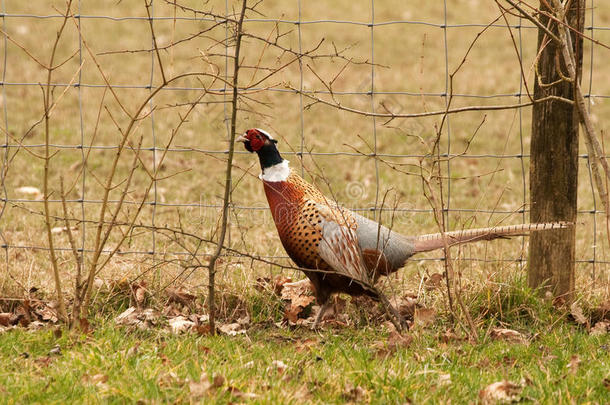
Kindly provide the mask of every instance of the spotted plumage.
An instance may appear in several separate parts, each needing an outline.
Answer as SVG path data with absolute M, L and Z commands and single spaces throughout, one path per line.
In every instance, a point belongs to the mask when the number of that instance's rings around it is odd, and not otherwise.
M 528 224 L 451 232 L 413 237 L 406 237 L 360 215 L 339 206 L 327 198 L 316 188 L 290 169 L 287 161 L 282 158 L 276 147 L 277 141 L 268 133 L 260 129 L 251 129 L 238 138 L 248 151 L 257 153 L 262 169 L 261 177 L 268 202 L 282 244 L 291 259 L 302 269 L 314 286 L 318 303 L 322 306 L 315 323 L 317 325 L 328 306 L 329 297 L 334 293 L 347 293 L 353 295 L 365 294 L 380 300 L 397 317 L 397 313 L 375 285 L 380 276 L 389 274 L 400 269 L 413 254 L 459 244 L 515 235 L 522 235 L 532 231 L 567 227 L 567 223 Z

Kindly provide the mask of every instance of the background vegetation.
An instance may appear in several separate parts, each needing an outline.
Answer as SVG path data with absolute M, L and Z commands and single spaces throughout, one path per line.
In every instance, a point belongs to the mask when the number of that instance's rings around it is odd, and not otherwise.
M 454 253 L 468 305 L 481 332 L 481 342 L 467 343 L 458 327 L 448 344 L 440 336 L 454 329 L 442 289 L 423 286 L 444 268 L 438 253 L 415 258 L 384 286 L 394 297 L 415 296 L 420 307 L 437 309 L 431 325 L 414 333 L 412 345 L 390 339 L 373 304 L 346 303 L 348 329 L 328 330 L 318 335 L 271 326 L 284 318 L 283 302 L 273 291 L 276 277 L 303 278 L 285 255 L 275 231 L 258 176 L 258 161 L 243 150 L 236 151 L 229 231 L 217 275 L 221 318 L 228 324 L 247 314 L 251 325 L 246 337 L 175 336 L 155 327 L 141 332 L 115 330 L 113 319 L 130 305 L 168 309 L 168 288 L 198 297 L 187 314 L 205 312 L 207 284 L 206 261 L 217 247 L 183 234 L 216 240 L 222 200 L 230 118 L 230 80 L 233 48 L 231 26 L 188 8 L 224 15 L 238 12 L 239 3 L 156 0 L 148 10 L 155 17 L 154 30 L 163 68 L 159 68 L 145 2 L 77 2 L 71 8 L 80 18 L 69 18 L 56 50 L 56 61 L 67 61 L 52 71 L 52 83 L 71 84 L 53 87 L 54 106 L 48 132 L 42 126 L 47 64 L 65 7 L 64 1 L 32 2 L 4 0 L 0 54 L 4 54 L 0 125 L 10 147 L 3 150 L 3 197 L 0 218 L 0 312 L 14 312 L 23 298 L 47 300 L 55 296 L 42 204 L 45 134 L 50 140 L 49 197 L 60 276 L 70 284 L 78 270 L 65 226 L 60 177 L 65 183 L 67 210 L 71 218 L 85 219 L 72 231 L 78 248 L 93 250 L 103 191 L 121 133 L 131 122 L 122 109 L 133 112 L 166 77 L 197 71 L 210 75 L 180 78 L 155 95 L 133 128 L 130 149 L 143 139 L 140 155 L 129 149 L 119 161 L 109 206 L 116 207 L 135 155 L 138 161 L 116 222 L 127 223 L 144 200 L 134 228 L 120 227 L 110 234 L 108 250 L 123 241 L 118 252 L 95 277 L 94 316 L 88 335 L 16 331 L 0 334 L 0 361 L 13 364 L 0 375 L 0 386 L 15 402 L 74 399 L 193 401 L 204 372 L 213 386 L 203 391 L 222 402 L 232 400 L 232 389 L 255 394 L 260 401 L 324 401 L 473 400 L 487 384 L 507 378 L 521 385 L 523 397 L 542 401 L 554 398 L 602 401 L 607 370 L 608 335 L 589 336 L 593 321 L 583 327 L 566 323 L 570 310 L 557 310 L 523 286 L 527 240 L 517 238 L 465 247 Z M 438 232 L 417 168 L 442 127 L 440 150 L 454 157 L 442 166 L 449 230 L 527 222 L 530 108 L 455 113 L 441 126 L 442 116 L 390 120 L 351 113 L 313 100 L 308 95 L 331 102 L 330 81 L 335 102 L 355 110 L 402 113 L 443 111 L 450 91 L 452 108 L 526 103 L 533 84 L 537 30 L 523 20 L 507 15 L 510 31 L 502 18 L 496 3 L 488 1 L 426 2 L 415 7 L 396 0 L 355 2 L 286 2 L 265 0 L 246 16 L 239 84 L 242 88 L 237 132 L 253 127 L 265 128 L 280 140 L 279 147 L 294 168 L 344 205 L 381 220 L 407 235 Z M 605 221 L 594 198 L 586 157 L 580 158 L 579 222 L 577 226 L 577 299 L 587 314 L 610 295 Z M 590 91 L 590 108 L 600 132 L 605 133 L 610 112 L 607 49 L 585 40 L 583 88 Z M 610 43 L 610 5 L 597 1 L 587 13 L 586 34 L 605 44 Z M 506 326 L 524 333 L 527 344 L 491 340 L 490 329 Z M 567 368 L 574 355 L 588 366 Z M 448 76 L 466 58 L 449 89 Z M 282 360 L 289 368 L 279 373 L 273 360 Z M 311 56 L 296 60 L 294 52 L 310 52 Z M 255 289 L 266 276 L 271 287 Z M 162 161 L 160 156 L 171 138 L 171 147 Z M 63 353 L 48 353 L 58 343 Z M 449 384 L 438 379 L 450 373 Z M 146 298 L 135 295 L 142 288 Z

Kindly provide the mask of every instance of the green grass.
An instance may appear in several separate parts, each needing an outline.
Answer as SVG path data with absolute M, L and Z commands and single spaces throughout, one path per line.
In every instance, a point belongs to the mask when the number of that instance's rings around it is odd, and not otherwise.
M 276 326 L 283 316 L 277 297 L 267 290 L 252 293 L 240 302 L 233 300 L 227 313 L 233 313 L 241 304 L 240 315 L 246 310 L 252 320 L 245 335 L 214 336 L 191 333 L 176 335 L 169 332 L 165 321 L 147 330 L 116 326 L 114 319 L 127 303 L 118 301 L 93 318 L 89 334 L 52 327 L 34 332 L 19 327 L 0 334 L 0 403 L 190 403 L 199 401 L 219 403 L 241 402 L 264 403 L 341 403 L 358 400 L 374 403 L 404 403 L 409 399 L 414 403 L 475 403 L 482 389 L 495 382 L 507 380 L 522 386 L 520 396 L 526 403 L 605 403 L 610 389 L 610 335 L 593 336 L 583 327 L 571 321 L 565 311 L 538 297 L 538 293 L 526 287 L 523 278 L 515 278 L 510 284 L 471 291 L 465 297 L 480 335 L 477 341 L 466 340 L 460 328 L 448 336 L 455 326 L 442 302 L 442 290 L 431 290 L 421 301 L 438 310 L 436 320 L 427 328 L 416 327 L 407 333 L 413 340 L 408 344 L 397 344 L 369 303 L 347 303 L 348 327 L 328 323 L 317 333 L 306 327 Z M 525 337 L 526 344 L 493 339 L 490 331 L 498 327 L 514 329 Z M 203 398 L 193 397 L 191 385 L 220 378 L 220 384 L 206 392 Z M 279 372 L 273 361 L 282 361 L 288 368 Z M 61 353 L 49 353 L 58 346 Z
M 476 402 L 479 391 L 494 382 L 506 379 L 523 385 L 522 397 L 528 402 L 548 403 L 552 402 L 605 403 L 609 390 L 604 385 L 604 378 L 610 378 L 610 342 L 607 336 L 595 337 L 562 321 L 552 328 L 530 329 L 525 332 L 536 336 L 529 346 L 486 339 L 478 343 L 458 341 L 443 344 L 439 338 L 442 328 L 414 331 L 412 344 L 389 353 L 379 349 L 379 342 L 385 342 L 388 334 L 377 326 L 354 329 L 327 330 L 317 334 L 303 328 L 294 330 L 253 327 L 246 336 L 216 337 L 191 335 L 175 336 L 161 330 L 131 331 L 117 327 L 108 319 L 96 319 L 94 332 L 89 336 L 66 333 L 61 335 L 51 330 L 32 332 L 16 330 L 0 335 L 0 390 L 3 403 L 120 403 L 141 401 L 145 403 L 188 403 L 191 399 L 188 381 L 199 381 L 203 372 L 210 378 L 219 375 L 226 379 L 222 386 L 206 395 L 206 400 L 218 403 L 240 402 L 240 398 L 227 392 L 228 387 L 255 394 L 254 403 L 341 403 L 350 399 L 346 386 L 364 388 L 364 398 L 373 403 L 405 403 L 408 397 L 415 403 L 446 402 L 463 403 Z M 272 365 L 272 360 L 280 360 L 289 367 L 280 374 Z M 90 383 L 88 376 L 107 375 L 107 381 L 101 384 Z M 568 366 L 574 355 L 581 360 L 580 366 L 572 372 Z M 61 346 L 61 355 L 48 355 L 55 345 Z M 442 374 L 450 374 L 450 383 L 442 384 Z

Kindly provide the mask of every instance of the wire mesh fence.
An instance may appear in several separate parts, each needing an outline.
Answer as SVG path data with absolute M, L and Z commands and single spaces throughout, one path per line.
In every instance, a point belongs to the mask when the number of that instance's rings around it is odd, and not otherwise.
M 236 5 L 229 1 L 175 1 L 120 2 L 111 8 L 91 2 L 73 1 L 66 19 L 64 2 L 24 2 L 2 0 L 2 187 L 0 219 L 0 240 L 5 278 L 0 288 L 29 288 L 33 274 L 49 274 L 48 245 L 45 232 L 43 175 L 47 161 L 52 232 L 60 263 L 67 262 L 71 251 L 94 254 L 98 228 L 103 236 L 107 218 L 99 213 L 104 205 L 115 223 L 135 225 L 109 235 L 101 254 L 114 255 L 108 271 L 114 274 L 135 266 L 134 276 L 152 270 L 176 280 L 190 267 L 181 257 L 206 259 L 212 252 L 222 201 L 223 164 L 228 153 L 234 32 L 229 20 L 235 16 Z M 309 4 L 298 0 L 289 4 L 266 2 L 246 16 L 238 122 L 240 130 L 263 126 L 279 137 L 284 155 L 305 175 L 343 204 L 374 219 L 392 222 L 397 230 L 408 235 L 435 232 L 433 212 L 412 169 L 431 156 L 426 145 L 438 129 L 442 134 L 438 158 L 443 159 L 444 214 L 451 229 L 528 221 L 529 203 L 528 185 L 530 113 L 537 28 L 527 20 L 502 14 L 494 2 L 472 0 L 459 5 L 444 1 L 418 7 L 394 0 Z M 258 165 L 245 150 L 236 150 L 227 255 L 227 269 L 248 267 L 242 252 L 248 252 L 259 268 L 278 263 L 291 266 L 276 237 L 257 176 Z M 604 288 L 609 282 L 605 217 L 596 200 L 587 154 L 580 155 L 577 261 L 580 282 Z M 583 82 L 590 108 L 603 132 L 610 94 L 605 48 L 587 41 Z M 525 261 L 523 239 L 504 246 L 464 250 L 461 260 L 503 267 Z M 589 0 L 584 34 L 602 43 L 610 43 L 610 4 Z M 104 178 L 111 170 L 113 157 L 127 151 L 117 162 L 117 175 L 105 189 Z M 203 238 L 189 243 L 176 236 L 176 229 Z M 56 50 L 51 47 L 63 23 L 66 28 Z M 433 263 L 443 259 L 438 253 L 419 260 Z M 71 244 L 66 231 L 74 226 L 75 246 Z M 133 129 L 125 144 L 118 139 Z M 51 117 L 49 128 L 45 129 L 45 116 Z M 61 271 L 76 272 L 76 264 Z

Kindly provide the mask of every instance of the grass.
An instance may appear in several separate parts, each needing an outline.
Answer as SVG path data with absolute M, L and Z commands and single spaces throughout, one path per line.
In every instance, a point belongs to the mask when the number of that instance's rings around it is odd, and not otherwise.
M 373 403 L 472 403 L 478 401 L 479 391 L 497 381 L 508 380 L 522 386 L 520 396 L 524 401 L 537 403 L 568 402 L 599 404 L 605 403 L 608 393 L 610 339 L 608 335 L 592 336 L 580 327 L 566 321 L 561 314 L 524 288 L 501 303 L 502 310 L 481 318 L 481 331 L 501 325 L 516 329 L 528 337 L 528 344 L 513 343 L 482 336 L 478 342 L 442 338 L 450 323 L 443 313 L 431 328 L 417 328 L 410 333 L 413 339 L 409 345 L 392 345 L 387 330 L 377 324 L 345 328 L 329 326 L 317 334 L 302 326 L 295 329 L 270 326 L 269 322 L 254 323 L 244 335 L 215 337 L 193 334 L 175 335 L 162 328 L 144 330 L 117 328 L 110 313 L 96 317 L 92 323 L 93 330 L 87 335 L 55 329 L 32 331 L 17 329 L 0 335 L 0 390 L 3 403 L 134 403 L 186 403 L 200 400 L 216 403 L 251 401 L 255 403 L 340 403 L 348 401 L 365 401 Z M 213 386 L 201 396 L 193 396 L 202 378 Z M 523 316 L 519 308 L 537 308 L 535 317 Z M 279 367 L 273 361 L 281 361 L 287 368 Z M 57 346 L 61 353 L 49 354 Z
M 126 299 L 95 294 L 94 330 L 89 336 L 65 332 L 13 330 L 0 336 L 0 402 L 190 402 L 188 379 L 198 382 L 202 373 L 225 376 L 226 382 L 207 399 L 223 402 L 246 400 L 226 393 L 228 386 L 256 394 L 258 402 L 344 402 L 360 398 L 345 386 L 362 387 L 364 399 L 374 402 L 476 402 L 479 389 L 504 378 L 523 385 L 523 398 L 535 402 L 605 402 L 604 378 L 608 378 L 608 337 L 595 337 L 567 322 L 523 286 L 526 268 L 512 259 L 526 257 L 528 243 L 519 238 L 469 246 L 453 253 L 465 287 L 464 297 L 483 338 L 477 343 L 458 341 L 443 343 L 438 337 L 452 325 L 443 309 L 431 328 L 413 332 L 413 343 L 388 355 L 378 355 L 378 342 L 387 342 L 388 332 L 351 307 L 357 326 L 314 334 L 303 328 L 292 330 L 267 326 L 281 318 L 278 300 L 252 291 L 256 278 L 282 275 L 298 279 L 302 274 L 278 267 L 289 264 L 270 218 L 254 157 L 240 150 L 236 160 L 229 247 L 274 260 L 275 266 L 238 256 L 223 257 L 217 279 L 222 308 L 245 305 L 254 325 L 244 337 L 173 336 L 161 329 L 131 331 L 116 327 L 112 321 Z M 346 206 L 367 211 L 384 193 L 401 211 L 379 215 L 387 224 L 392 216 L 394 229 L 408 235 L 437 231 L 419 179 L 395 171 L 389 166 L 418 163 L 408 156 L 428 153 L 415 136 L 431 140 L 441 117 L 399 120 L 388 123 L 318 105 L 302 109 L 300 97 L 285 88 L 301 86 L 301 72 L 296 64 L 260 86 L 270 88 L 254 95 L 264 104 L 242 104 L 238 128 L 265 127 L 277 137 L 284 155 L 313 182 Z M 375 58 L 375 98 L 371 101 L 371 65 L 350 64 L 336 81 L 334 90 L 351 93 L 337 96 L 345 105 L 364 110 L 422 112 L 445 108 L 445 60 L 451 72 L 481 28 L 499 14 L 493 2 L 473 0 L 447 6 L 447 21 L 449 26 L 445 43 L 443 2 L 429 2 L 413 7 L 400 0 L 375 1 L 374 53 L 371 47 L 370 2 L 301 2 L 301 20 L 318 22 L 300 25 L 303 49 L 309 49 L 324 38 L 320 53 L 346 48 L 346 56 L 361 62 Z M 451 147 L 446 126 L 441 150 L 459 154 L 479 127 L 466 155 L 453 158 L 445 175 L 451 177 L 450 228 L 455 229 L 527 221 L 529 159 L 517 157 L 529 149 L 530 111 L 526 110 L 474 112 L 450 116 Z M 143 225 L 176 226 L 180 221 L 185 230 L 204 237 L 214 236 L 222 187 L 226 133 L 223 95 L 208 95 L 181 129 L 164 165 L 155 193 L 139 219 Z M 106 174 L 118 135 L 114 121 L 123 127 L 127 121 L 116 102 L 100 87 L 70 88 L 55 109 L 51 124 L 52 153 L 50 186 L 56 198 L 61 175 L 74 186 L 68 197 L 77 201 L 83 196 L 91 202 L 67 204 L 74 218 L 98 219 L 101 188 L 95 178 Z M 5 185 L 9 201 L 0 217 L 0 235 L 12 248 L 0 250 L 0 297 L 26 297 L 34 286 L 42 297 L 55 296 L 48 258 L 45 235 L 40 200 L 16 192 L 20 186 L 42 187 L 43 162 L 12 146 Z M 149 21 L 133 19 L 81 18 L 82 34 L 113 85 L 144 87 L 115 89 L 124 104 L 132 111 L 149 93 L 152 55 L 148 52 L 103 53 L 150 48 Z M 481 36 L 454 82 L 454 106 L 514 103 L 524 100 L 519 65 L 506 27 L 493 27 Z M 185 268 L 183 248 L 157 231 L 139 230 L 130 235 L 121 251 L 144 252 L 117 255 L 97 277 L 104 283 L 145 278 L 159 304 L 164 286 L 186 286 L 205 301 L 207 273 Z M 592 305 L 609 295 L 608 245 L 602 214 L 590 212 L 599 206 L 593 198 L 586 159 L 580 159 L 577 240 L 577 289 L 581 300 Z M 43 114 L 39 85 L 47 73 L 9 41 L 1 102 L 0 127 L 9 131 L 13 146 Z M 31 2 L 7 0 L 3 29 L 37 58 L 46 61 L 60 19 L 27 17 L 32 15 L 55 15 L 65 1 Z M 142 121 L 134 136 L 144 136 L 144 147 L 163 146 L 185 108 L 171 106 L 193 100 L 199 91 L 185 88 L 211 85 L 188 79 L 154 98 L 155 113 Z M 592 88 L 591 109 L 600 133 L 607 133 L 610 113 L 607 48 L 585 45 L 583 89 Z M 435 254 L 416 258 L 383 285 L 391 294 L 413 293 L 425 307 L 445 308 L 445 297 L 420 289 L 424 276 L 444 270 Z M 172 47 L 161 55 L 168 75 L 211 68 L 201 53 L 209 51 L 214 39 L 224 40 L 225 28 Z M 344 65 L 336 58 L 307 61 L 302 68 L 302 86 L 310 91 L 325 91 L 316 74 L 329 81 Z M 155 31 L 162 46 L 206 28 L 206 20 L 156 20 Z M 82 2 L 82 16 L 146 16 L 143 3 L 122 1 L 109 8 L 100 2 Z M 247 41 L 242 49 L 245 65 L 276 66 L 288 60 L 286 54 Z M 522 47 L 525 75 L 532 90 L 536 30 L 512 30 Z M 292 21 L 300 17 L 296 4 L 267 0 L 260 4 L 263 19 Z M 492 326 L 508 326 L 532 337 L 528 346 L 484 338 Z M 71 21 L 58 49 L 58 61 L 79 48 L 78 34 Z M 90 57 L 85 55 L 81 83 L 98 86 L 105 83 Z M 279 21 L 283 44 L 296 50 L 299 44 L 296 24 Z M 610 28 L 610 2 L 595 2 L 594 26 Z M 68 83 L 80 66 L 77 57 L 54 71 L 55 82 Z M 266 37 L 277 27 L 274 21 L 246 21 L 246 31 Z M 81 150 L 73 146 L 93 142 L 97 147 L 89 157 L 84 188 L 80 176 Z M 137 203 L 146 185 L 146 174 L 139 168 L 127 200 Z M 69 251 L 58 253 L 62 276 L 71 281 L 76 267 Z M 193 17 L 163 2 L 154 1 L 155 16 Z M 44 132 L 37 128 L 23 140 L 30 150 L 39 154 Z M 93 225 L 75 236 L 89 250 L 93 243 Z M 283 375 L 268 369 L 275 358 L 290 366 Z M 244 69 L 242 86 L 265 73 Z M 594 30 L 595 39 L 610 44 L 610 30 Z M 130 154 L 119 163 L 117 182 L 126 175 Z M 152 151 L 143 152 L 142 166 L 153 167 Z M 574 355 L 582 361 L 574 373 L 566 367 Z M 66 234 L 57 234 L 56 246 L 69 247 Z M 226 59 L 207 55 L 221 72 Z M 212 1 L 206 4 L 223 13 L 225 1 Z M 160 71 L 155 63 L 152 85 L 159 85 Z M 438 376 L 451 374 L 451 384 L 443 385 Z M 103 107 L 95 140 L 93 136 L 99 108 Z M 298 158 L 302 138 L 308 155 Z M 96 384 L 95 375 L 107 376 L 108 381 Z M 57 343 L 62 355 L 48 355 Z M 213 246 L 204 245 L 199 253 L 211 253 Z M 119 236 L 119 231 L 110 237 L 110 248 Z M 376 141 L 378 157 L 369 155 Z M 51 203 L 52 210 L 59 213 L 61 204 Z M 426 24 L 388 23 L 405 20 Z M 182 2 L 201 7 L 201 1 Z M 137 354 L 126 353 L 138 344 Z

